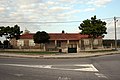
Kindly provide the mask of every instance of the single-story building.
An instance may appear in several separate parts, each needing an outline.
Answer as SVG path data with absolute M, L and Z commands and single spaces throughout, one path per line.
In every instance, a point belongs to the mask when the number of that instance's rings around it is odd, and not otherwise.
M 48 33 L 50 37 L 50 42 L 45 44 L 43 49 L 43 45 L 37 44 L 34 43 L 33 36 L 36 33 L 32 33 L 26 32 L 25 33 L 21 35 L 19 40 L 13 39 L 10 40 L 10 42 L 13 47 L 13 48 L 18 49 L 39 49 L 43 50 L 44 49 L 46 51 L 56 51 L 70 53 L 76 53 L 83 50 L 87 50 L 91 49 L 91 38 L 88 37 L 88 35 L 83 35 L 79 33 L 64 33 L 66 32 L 58 33 Z M 95 39 L 93 43 L 94 44 L 94 48 L 102 48 L 102 39 L 101 37 L 96 39 Z

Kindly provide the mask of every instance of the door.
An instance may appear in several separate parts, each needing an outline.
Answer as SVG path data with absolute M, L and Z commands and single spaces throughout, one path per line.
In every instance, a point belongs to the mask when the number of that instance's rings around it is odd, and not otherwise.
M 68 53 L 77 53 L 77 44 L 70 44 L 68 47 Z

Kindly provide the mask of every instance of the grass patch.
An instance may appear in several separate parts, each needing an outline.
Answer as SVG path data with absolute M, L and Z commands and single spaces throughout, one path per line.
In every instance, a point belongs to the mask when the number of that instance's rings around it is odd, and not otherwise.
M 41 51 L 6 51 L 2 50 L 1 52 L 0 50 L 0 53 L 12 53 L 21 54 L 34 55 L 43 54 L 41 55 L 48 54 L 58 54 L 60 52 L 53 52 Z

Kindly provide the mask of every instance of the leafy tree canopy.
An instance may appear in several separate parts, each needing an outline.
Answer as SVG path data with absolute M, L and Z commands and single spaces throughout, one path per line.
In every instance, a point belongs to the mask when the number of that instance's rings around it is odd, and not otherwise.
M 9 45 L 11 43 L 7 40 L 4 40 L 3 43 L 5 45 Z
M 104 34 L 107 34 L 106 30 L 107 30 L 106 26 L 106 22 L 102 21 L 101 20 L 96 18 L 96 16 L 92 17 L 91 18 L 91 19 L 84 20 L 80 25 L 79 28 L 81 30 L 81 34 L 89 35 L 89 37 L 94 38 L 96 38 L 100 36 L 104 37 Z
M 36 32 L 37 33 L 33 36 L 34 42 L 35 43 L 39 43 L 37 44 L 44 43 L 50 42 L 49 41 L 50 37 L 49 34 L 44 31 L 41 32 L 40 31 Z
M 0 40 L 0 45 L 2 45 L 2 42 Z
M 1 28 L 0 26 L 0 36 L 1 38 L 4 34 L 4 28 L 6 28 L 2 26 Z
M 15 27 L 9 27 L 11 26 L 3 27 L 5 26 L 0 27 L 0 34 L 1 38 L 3 35 L 7 38 L 5 39 L 10 39 L 14 38 L 19 39 L 20 35 L 23 31 L 20 31 L 20 27 L 17 25 L 13 26 Z

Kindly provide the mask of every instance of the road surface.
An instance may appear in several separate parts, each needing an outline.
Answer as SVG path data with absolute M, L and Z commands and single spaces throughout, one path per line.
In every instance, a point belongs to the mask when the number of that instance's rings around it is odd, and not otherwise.
M 120 80 L 120 54 L 116 54 L 114 55 L 110 55 L 95 57 L 86 58 L 68 59 L 41 59 L 23 58 L 14 58 L 0 57 L 0 80 Z

